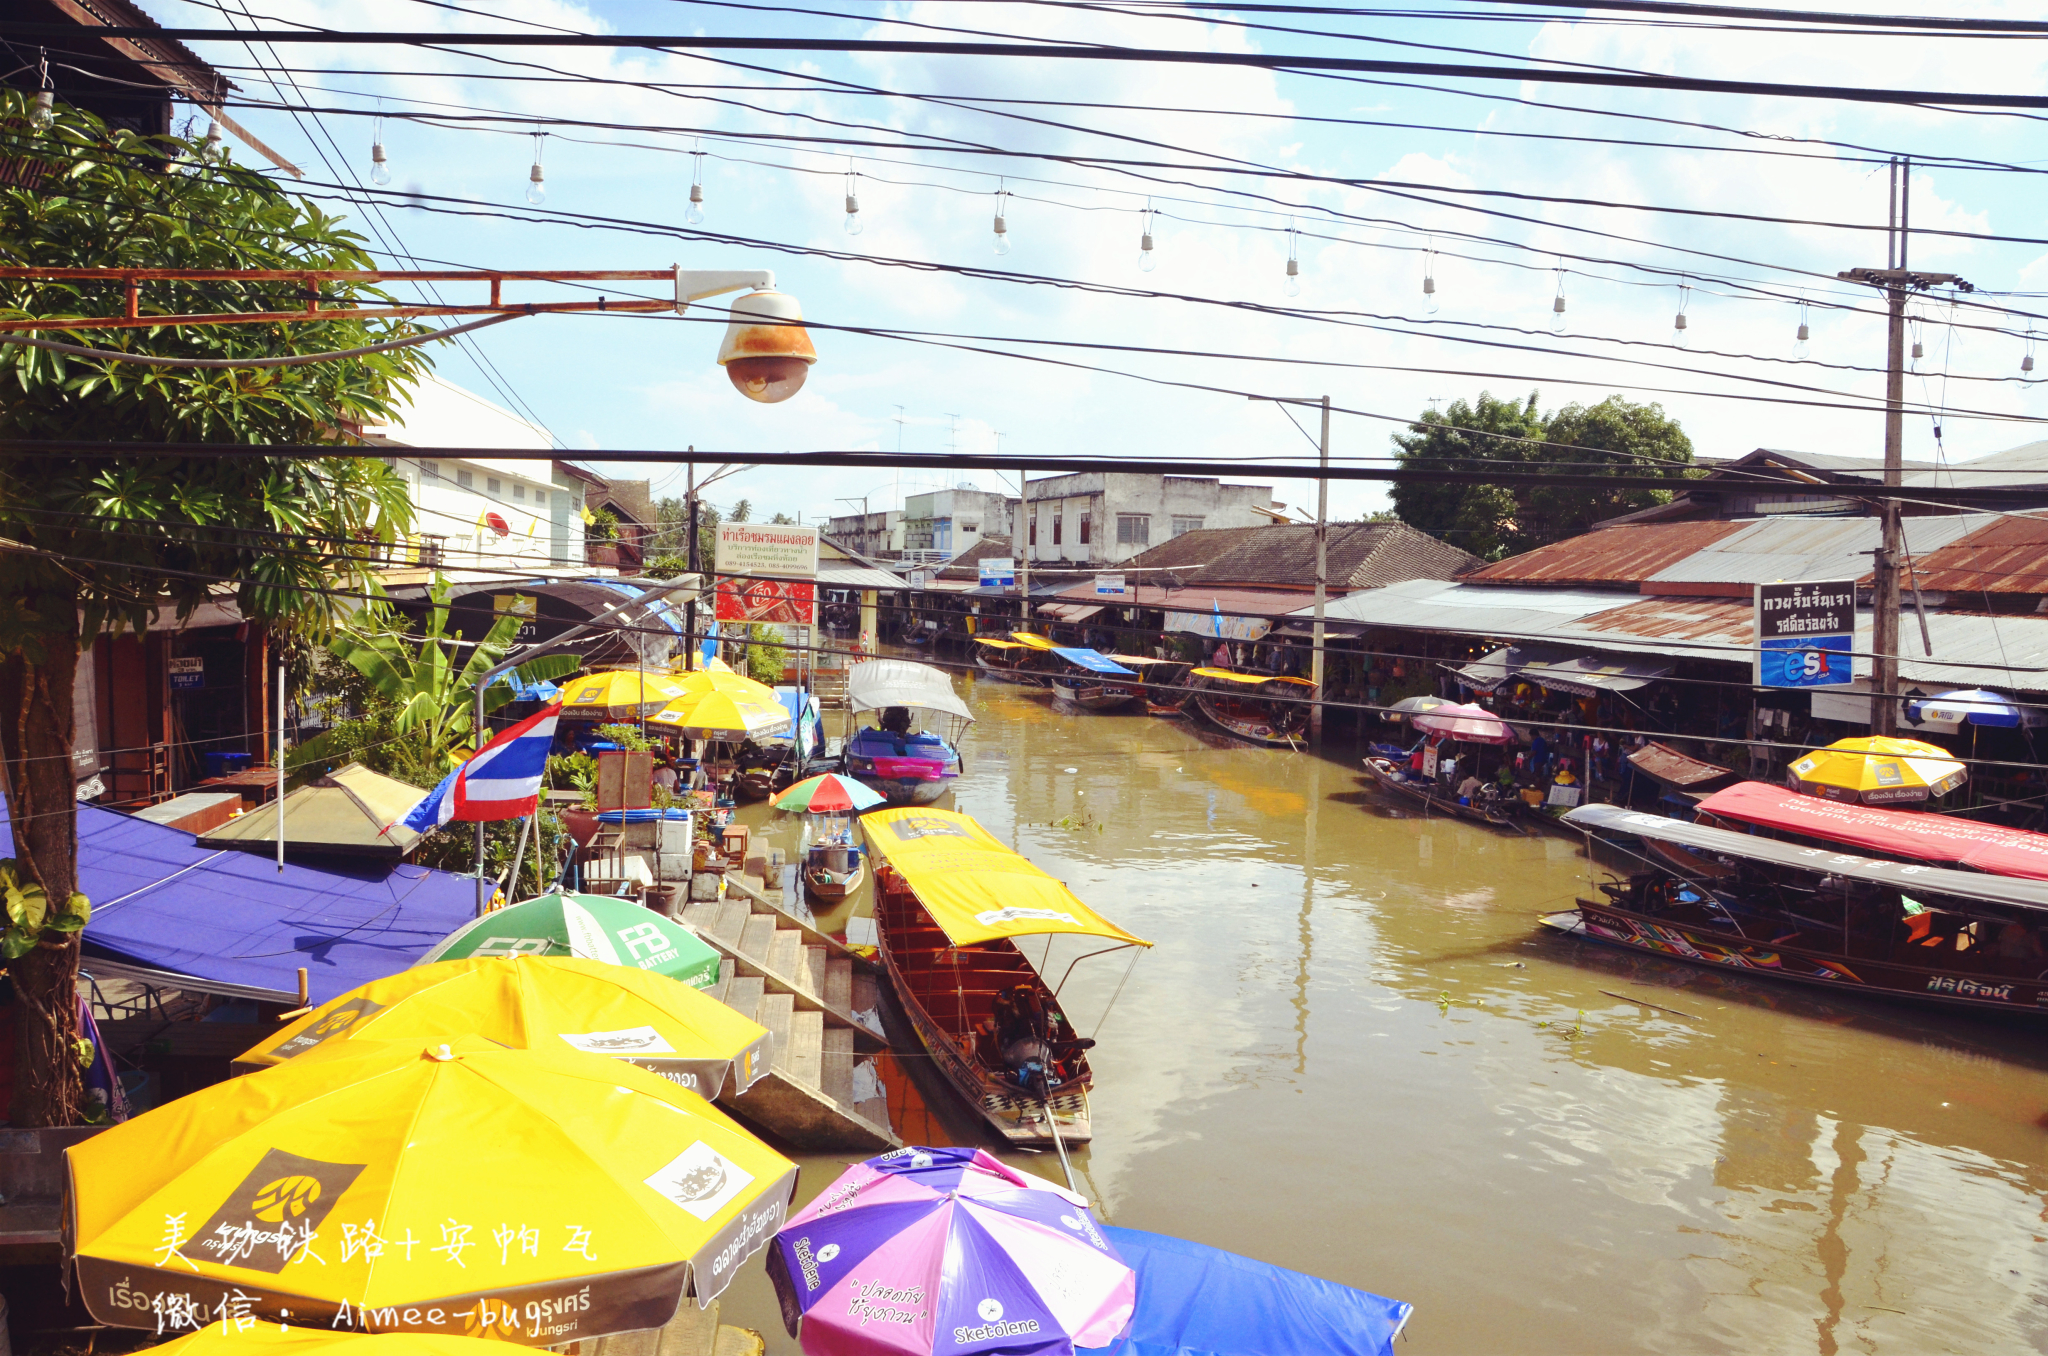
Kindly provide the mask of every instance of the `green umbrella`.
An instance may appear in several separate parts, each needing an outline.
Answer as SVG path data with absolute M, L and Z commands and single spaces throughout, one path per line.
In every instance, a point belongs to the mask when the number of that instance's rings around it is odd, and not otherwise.
M 572 956 L 653 971 L 704 990 L 717 983 L 720 955 L 683 926 L 630 900 L 587 894 L 553 894 L 534 898 L 490 912 L 446 937 L 416 963 L 423 965 L 443 960 L 520 954 Z

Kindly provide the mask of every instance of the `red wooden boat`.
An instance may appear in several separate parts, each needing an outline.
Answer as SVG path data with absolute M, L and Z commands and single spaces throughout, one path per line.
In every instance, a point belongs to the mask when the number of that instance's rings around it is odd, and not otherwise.
M 1016 854 L 965 814 L 925 808 L 872 811 L 859 822 L 875 859 L 875 910 L 880 954 L 905 1011 L 939 1073 L 1007 1144 L 1027 1146 L 1080 1143 L 1093 1137 L 1088 1098 L 1093 1076 L 1086 1052 L 1094 1043 L 1076 1032 L 1051 988 L 1018 947 L 1015 938 L 1057 933 L 1110 940 L 1110 950 L 1151 945 L 1097 915 L 1055 879 Z

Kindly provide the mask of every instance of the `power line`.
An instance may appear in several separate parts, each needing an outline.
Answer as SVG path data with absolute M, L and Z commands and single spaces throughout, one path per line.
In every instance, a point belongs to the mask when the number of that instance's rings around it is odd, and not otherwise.
M 2002 94 L 1726 80 L 1663 75 L 1488 66 L 1469 64 L 1385 61 L 1345 57 L 1043 44 L 680 35 L 549 33 L 469 33 L 276 29 L 247 35 L 260 41 L 351 45 L 630 48 L 820 52 L 845 55 L 872 54 L 967 56 L 1256 68 L 1294 72 L 1337 71 L 1774 97 L 1817 99 L 1880 104 L 2005 110 L 2048 109 L 2048 95 Z M 245 36 L 234 29 L 106 27 L 93 30 L 97 38 L 184 42 L 231 41 Z M 25 23 L 5 20 L 3 30 L 33 38 L 75 37 L 74 25 Z

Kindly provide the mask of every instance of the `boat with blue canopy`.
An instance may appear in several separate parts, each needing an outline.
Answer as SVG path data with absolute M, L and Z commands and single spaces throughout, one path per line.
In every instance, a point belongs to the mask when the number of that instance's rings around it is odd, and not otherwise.
M 1090 711 L 1112 710 L 1136 701 L 1142 689 L 1138 686 L 1108 681 L 1117 678 L 1139 679 L 1136 671 L 1093 649 L 1075 647 L 1057 647 L 1049 652 L 1065 666 L 1051 675 L 1050 685 L 1056 697 Z

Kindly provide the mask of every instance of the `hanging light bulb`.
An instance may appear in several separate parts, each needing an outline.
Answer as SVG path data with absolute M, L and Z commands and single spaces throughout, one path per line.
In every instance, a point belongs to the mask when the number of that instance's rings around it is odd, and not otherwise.
M 47 55 L 44 49 L 39 58 L 40 87 L 34 97 L 32 111 L 32 125 L 39 131 L 48 127 L 54 118 L 54 91 L 49 77 Z
M 850 170 L 846 176 L 844 203 L 845 212 L 843 224 L 845 233 L 850 236 L 856 236 L 862 233 L 863 225 L 859 216 L 860 210 L 857 189 L 858 172 Z
M 383 120 L 381 115 L 376 121 L 373 133 L 373 145 L 371 151 L 371 166 L 370 177 L 373 183 L 379 186 L 389 185 L 392 179 L 386 148 L 382 141 L 381 129 Z
M 1142 272 L 1151 272 L 1156 268 L 1157 262 L 1152 227 L 1152 223 L 1156 215 L 1148 198 L 1146 207 L 1141 214 L 1141 233 L 1139 266 Z
M 1794 358 L 1802 360 L 1808 356 L 1810 332 L 1808 304 L 1802 295 L 1798 303 L 1798 320 L 1793 354 Z
M 1291 225 L 1288 231 L 1289 244 L 1285 272 L 1285 293 L 1289 298 L 1301 296 L 1301 289 L 1299 278 L 1300 271 L 1298 259 L 1298 232 Z
M 993 252 L 999 256 L 1008 255 L 1012 249 L 1008 236 L 1006 221 L 1006 207 L 1009 196 L 1005 188 L 999 187 L 996 193 L 995 215 L 993 221 Z
M 692 226 L 702 225 L 706 217 L 703 209 L 704 195 L 702 185 L 702 173 L 704 153 L 700 148 L 691 152 L 693 159 L 692 181 L 688 196 L 688 206 L 685 213 L 686 223 Z
M 1559 332 L 1563 329 L 1566 306 L 1566 298 L 1564 292 L 1564 284 L 1565 270 L 1560 266 L 1556 269 L 1557 277 L 1556 292 L 1552 308 L 1554 318 L 1553 323 L 1553 330 Z
M 1436 283 L 1434 277 L 1434 256 L 1433 237 L 1431 237 L 1425 249 L 1423 258 L 1424 266 L 1424 274 L 1422 282 L 1422 292 L 1427 302 L 1426 313 L 1434 315 L 1439 311 L 1439 304 L 1436 300 Z
M 2035 365 L 2033 352 L 2035 339 L 2034 332 L 2029 328 L 2026 339 L 2026 350 L 2019 369 L 2023 375 L 2032 374 Z
M 1684 347 L 1688 322 L 1687 311 L 1691 289 L 1689 283 L 1680 285 L 1680 304 L 1674 319 L 1674 341 L 1677 346 Z
M 217 122 L 209 121 L 207 131 L 203 140 L 200 153 L 202 160 L 208 160 L 225 157 L 222 142 L 222 135 Z
M 535 143 L 534 160 L 529 173 L 529 182 L 525 196 L 530 205 L 540 206 L 546 199 L 545 178 L 542 160 L 545 133 L 532 133 Z

